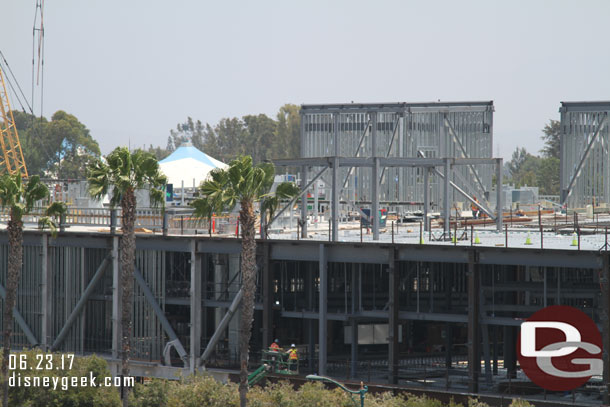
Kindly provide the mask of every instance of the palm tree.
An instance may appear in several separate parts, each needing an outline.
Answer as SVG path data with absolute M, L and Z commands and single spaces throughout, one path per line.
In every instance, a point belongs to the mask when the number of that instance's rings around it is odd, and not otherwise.
M 134 228 L 137 203 L 135 193 L 138 189 L 149 188 L 150 201 L 154 205 L 162 204 L 164 200 L 164 194 L 163 187 L 166 183 L 166 177 L 160 172 L 158 162 L 152 154 L 139 150 L 131 152 L 125 147 L 118 147 L 106 157 L 106 162 L 98 159 L 89 165 L 87 178 L 89 183 L 89 192 L 92 197 L 100 199 L 111 191 L 110 203 L 112 207 L 121 206 L 122 212 L 122 236 L 120 241 L 121 287 L 122 291 L 121 338 L 121 350 L 122 372 L 123 378 L 129 375 L 130 342 L 132 330 L 132 318 L 133 290 L 135 263 L 135 237 Z M 128 406 L 128 391 L 123 393 L 123 406 Z
M 245 407 L 247 403 L 246 397 L 248 389 L 247 379 L 248 375 L 247 367 L 249 346 L 253 316 L 255 290 L 256 268 L 255 215 L 254 206 L 257 201 L 272 196 L 268 193 L 273 183 L 275 171 L 273 164 L 263 163 L 253 166 L 251 156 L 241 156 L 231 162 L 227 169 L 217 169 L 213 170 L 210 178 L 201 184 L 200 191 L 203 196 L 192 203 L 195 208 L 204 206 L 203 202 L 208 201 L 207 208 L 219 204 L 225 210 L 232 210 L 238 202 L 240 205 L 239 220 L 241 227 L 242 246 L 240 264 L 243 293 L 239 334 L 240 358 L 240 406 Z M 196 216 L 205 216 L 205 213 L 196 211 Z
M 209 227 L 208 229 L 210 237 L 212 234 L 212 218 L 215 213 L 220 213 L 223 209 L 224 202 L 223 202 L 223 194 L 216 194 L 205 199 L 197 199 L 189 204 L 195 209 L 193 213 L 195 217 L 207 219 Z M 227 172 L 223 171 L 212 171 L 210 174 L 210 179 L 200 185 L 200 195 L 206 195 L 202 187 L 207 183 L 206 189 L 211 189 L 216 190 L 221 189 L 226 182 Z
M 2 365 L 3 387 L 3 406 L 8 407 L 8 364 L 11 345 L 11 338 L 13 327 L 13 309 L 16 302 L 17 290 L 21 272 L 23 253 L 23 216 L 31 212 L 36 202 L 49 196 L 48 188 L 40 180 L 39 176 L 32 176 L 25 185 L 20 174 L 5 174 L 0 177 L 0 204 L 3 209 L 7 209 L 11 212 L 7 227 L 9 242 L 9 249 L 6 285 L 6 297 L 4 302 L 3 319 L 3 354 Z M 54 215 L 54 210 L 50 210 L 49 216 Z M 51 227 L 51 222 L 43 222 Z

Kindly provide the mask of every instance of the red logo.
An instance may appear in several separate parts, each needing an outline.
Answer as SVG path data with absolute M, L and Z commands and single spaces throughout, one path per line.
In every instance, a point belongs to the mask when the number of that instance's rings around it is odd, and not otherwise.
M 550 391 L 567 391 L 581 386 L 585 383 L 594 375 L 602 375 L 603 371 L 602 352 L 602 337 L 594 321 L 583 312 L 575 308 L 567 306 L 549 306 L 535 313 L 522 324 L 517 346 L 518 360 L 525 374 L 537 385 Z

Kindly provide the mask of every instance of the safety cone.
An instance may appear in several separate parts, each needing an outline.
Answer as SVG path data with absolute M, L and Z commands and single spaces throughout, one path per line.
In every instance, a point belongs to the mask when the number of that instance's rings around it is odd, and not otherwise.
M 455 234 L 452 236 L 452 238 L 451 242 L 453 243 L 457 243 L 457 238 Z
M 424 244 L 424 240 L 423 236 L 420 236 L 419 244 L 423 245 Z
M 480 238 L 479 237 L 478 232 L 475 232 L 474 244 L 481 244 Z
M 528 231 L 525 243 L 525 245 L 532 245 L 532 242 L 530 237 L 530 233 Z
M 578 240 L 576 232 L 574 232 L 572 236 L 572 239 L 571 246 L 578 246 Z

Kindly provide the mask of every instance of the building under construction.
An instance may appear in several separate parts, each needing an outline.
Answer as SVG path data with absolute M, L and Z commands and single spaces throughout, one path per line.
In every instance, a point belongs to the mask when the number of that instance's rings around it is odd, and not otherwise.
M 277 164 L 301 168 L 298 230 L 271 230 L 270 238 L 257 240 L 257 286 L 250 363 L 253 370 L 260 361 L 260 352 L 278 337 L 283 345 L 297 343 L 301 375 L 314 372 L 336 378 L 440 391 L 477 393 L 499 398 L 518 395 L 559 406 L 564 394 L 548 394 L 533 386 L 517 365 L 516 346 L 520 322 L 542 307 L 555 304 L 570 305 L 586 312 L 602 330 L 605 347 L 609 348 L 610 276 L 607 236 L 608 214 L 600 209 L 591 213 L 542 211 L 517 218 L 502 213 L 502 197 L 493 187 L 492 176 L 501 183 L 501 159 L 491 158 L 492 103 L 303 106 L 303 158 L 281 161 Z M 131 372 L 136 375 L 174 378 L 177 372 L 237 368 L 240 288 L 240 242 L 233 232 L 209 237 L 203 224 L 191 222 L 188 214 L 163 215 L 149 209 L 138 213 L 138 225 L 155 233 L 138 233 L 137 242 Z M 35 229 L 24 232 L 24 261 L 15 314 L 15 347 L 38 346 L 46 349 L 104 356 L 118 375 L 120 322 L 118 230 L 120 217 L 106 209 L 70 209 L 64 231 L 55 238 Z M 427 213 L 422 222 L 380 224 L 377 215 L 370 218 L 371 235 L 344 212 L 368 208 L 372 214 L 393 204 L 419 206 Z M 328 189 L 330 227 L 311 223 L 314 208 L 307 208 L 314 181 L 324 177 Z M 594 378 L 571 395 L 576 405 L 599 405 L 610 381 L 607 376 Z M 485 217 L 477 222 L 458 213 L 456 202 L 470 203 L 471 195 L 478 196 Z M 8 258 L 8 237 L 1 233 L 0 246 L 4 259 Z M 604 351 L 604 372 L 609 372 L 608 353 Z M 4 285 L 7 265 L 3 262 L 0 282 Z M 495 195 L 495 207 L 488 207 L 488 199 Z

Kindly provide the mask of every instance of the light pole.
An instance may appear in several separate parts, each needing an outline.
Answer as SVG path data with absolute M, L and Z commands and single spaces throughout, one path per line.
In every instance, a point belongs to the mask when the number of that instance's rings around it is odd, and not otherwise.
M 368 390 L 368 386 L 364 386 L 362 381 L 359 390 L 355 391 L 347 388 L 340 383 L 330 378 L 322 376 L 314 375 L 311 374 L 306 376 L 306 379 L 316 381 L 320 381 L 325 382 L 332 383 L 336 385 L 344 391 L 349 394 L 352 399 L 357 407 L 357 402 L 353 398 L 352 394 L 360 394 L 360 406 L 364 407 L 365 394 Z

